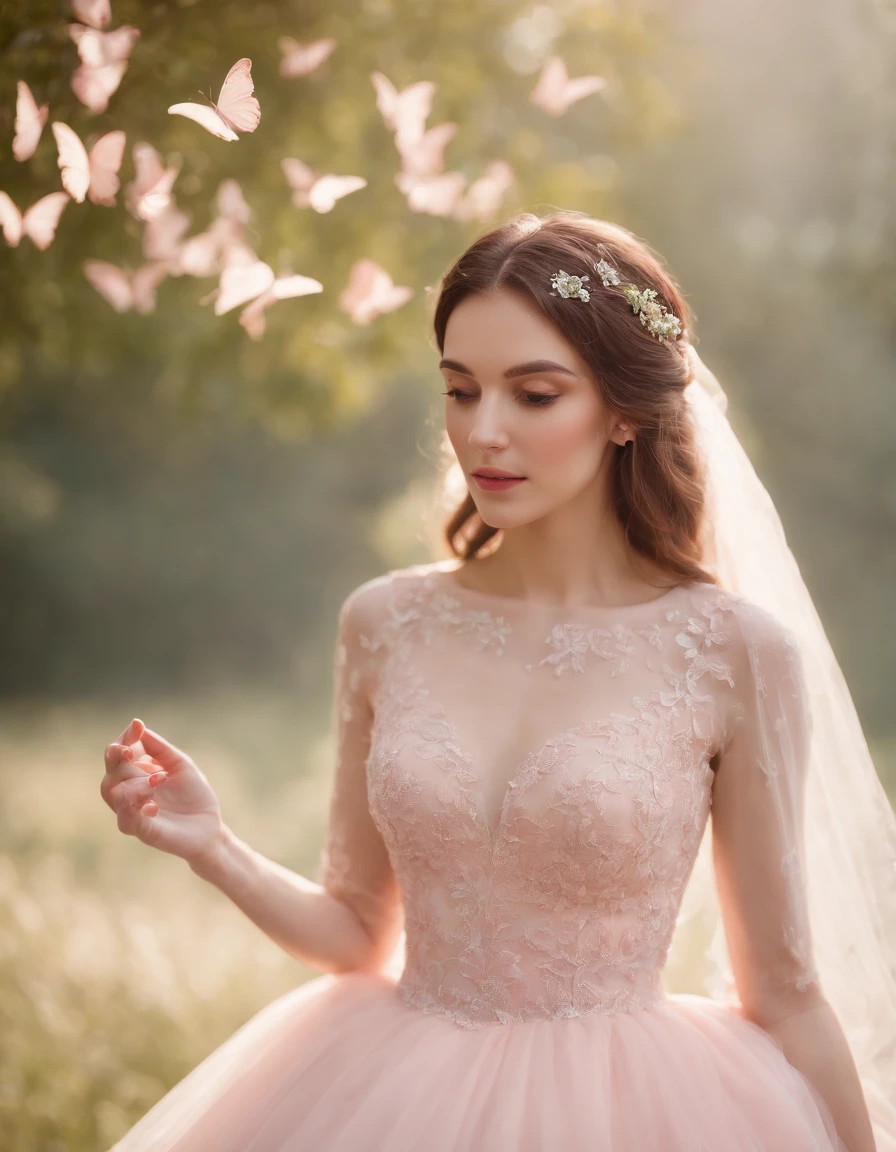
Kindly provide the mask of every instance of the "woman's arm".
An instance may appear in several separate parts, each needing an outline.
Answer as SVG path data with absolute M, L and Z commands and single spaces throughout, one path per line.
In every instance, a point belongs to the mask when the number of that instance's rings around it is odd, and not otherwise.
M 742 636 L 735 639 L 733 673 L 735 683 L 723 746 L 716 758 L 712 800 L 713 860 L 728 950 L 743 1014 L 777 1039 L 789 1063 L 800 1071 L 825 1104 L 847 1152 L 875 1152 L 874 1137 L 856 1066 L 837 1018 L 822 991 L 814 966 L 805 881 L 802 825 L 805 780 L 810 767 L 811 721 L 798 650 L 792 635 L 772 615 L 749 603 L 742 603 L 736 613 Z
M 321 870 L 322 883 L 314 882 L 261 856 L 224 828 L 210 850 L 191 862 L 192 870 L 218 887 L 278 944 L 309 966 L 321 971 L 378 970 L 389 960 L 404 924 L 399 889 L 382 839 L 372 819 L 368 805 L 366 777 L 373 713 L 370 701 L 374 675 L 369 642 L 377 610 L 358 589 L 346 601 L 340 610 L 334 666 L 333 719 L 337 740 L 337 762 Z

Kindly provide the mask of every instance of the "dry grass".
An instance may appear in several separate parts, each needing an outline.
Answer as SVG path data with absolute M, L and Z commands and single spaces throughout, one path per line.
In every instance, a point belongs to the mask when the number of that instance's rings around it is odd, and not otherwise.
M 214 889 L 198 880 L 181 861 L 149 849 L 118 832 L 114 817 L 99 796 L 103 748 L 132 717 L 94 704 L 28 704 L 0 712 L 0 828 L 5 854 L 0 860 L 0 1144 L 1 1152 L 102 1152 L 180 1078 L 264 1004 L 315 974 L 297 964 L 267 939 Z M 314 873 L 329 793 L 332 748 L 327 723 L 297 728 L 295 700 L 253 699 L 242 692 L 203 700 L 157 701 L 138 715 L 194 755 L 218 790 L 229 824 L 256 847 L 309 875 Z

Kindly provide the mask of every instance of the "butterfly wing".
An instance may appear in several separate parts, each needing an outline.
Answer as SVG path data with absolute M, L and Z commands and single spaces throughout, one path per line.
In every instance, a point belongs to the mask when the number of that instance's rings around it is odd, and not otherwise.
M 260 102 L 253 96 L 254 86 L 251 75 L 251 60 L 243 57 L 233 65 L 225 78 L 216 106 L 217 112 L 232 129 L 248 134 L 257 128 L 261 115 Z
M 376 91 L 376 104 L 387 127 L 408 142 L 418 138 L 422 135 L 424 124 L 430 113 L 436 85 L 430 81 L 418 81 L 399 92 L 385 75 L 375 71 L 370 75 Z
M 309 203 L 314 210 L 320 213 L 325 213 L 331 211 L 339 199 L 351 193 L 367 186 L 367 180 L 358 176 L 342 176 L 327 174 L 315 181 L 309 192 Z
M 221 117 L 215 109 L 190 102 L 185 102 L 168 107 L 168 113 L 184 116 L 198 123 L 212 134 L 224 140 L 236 142 L 239 138 L 237 134 Z
M 550 115 L 557 117 L 565 113 L 571 104 L 594 92 L 603 89 L 608 81 L 598 76 L 584 76 L 570 80 L 565 64 L 561 57 L 555 55 L 546 61 L 536 85 L 530 95 L 531 101 Z
M 456 134 L 457 124 L 453 122 L 447 122 L 432 127 L 426 131 L 417 139 L 409 139 L 397 135 L 395 142 L 401 158 L 402 170 L 415 176 L 426 177 L 441 173 L 444 167 L 444 148 Z
M 128 61 L 141 35 L 140 30 L 133 26 L 126 25 L 107 33 L 96 33 L 101 37 L 100 52 L 104 64 Z
M 356 324 L 367 325 L 379 314 L 399 308 L 413 293 L 412 288 L 394 285 L 387 271 L 371 259 L 363 258 L 355 261 L 350 271 L 349 281 L 339 300 L 339 307 L 348 313 Z
M 308 206 L 310 202 L 309 192 L 314 184 L 316 177 L 314 171 L 302 161 L 293 157 L 286 157 L 281 160 L 281 168 L 293 190 L 292 202 L 298 208 L 303 208 Z
M 22 216 L 17 207 L 8 195 L 0 190 L 0 228 L 7 244 L 12 247 L 16 247 L 20 242 L 22 234 Z
M 94 67 L 83 63 L 71 74 L 70 85 L 78 100 L 95 113 L 101 113 L 106 110 L 110 98 L 117 89 L 127 68 L 127 61 Z
M 221 273 L 214 311 L 216 315 L 221 315 L 253 299 L 270 288 L 274 281 L 274 272 L 265 262 L 256 260 L 254 263 L 246 265 L 241 264 L 225 267 Z
M 82 264 L 83 275 L 95 289 L 117 312 L 122 313 L 133 307 L 134 299 L 130 278 L 122 269 L 108 262 L 99 260 L 85 260 Z
M 234 224 L 247 224 L 251 218 L 251 210 L 244 197 L 239 182 L 231 178 L 222 181 L 217 189 L 215 202 L 218 215 L 230 221 Z
M 39 250 L 43 251 L 52 243 L 62 212 L 70 201 L 69 194 L 61 191 L 44 196 L 28 208 L 22 217 L 22 230 L 32 241 Z
M 180 243 L 182 237 L 189 228 L 191 221 L 189 215 L 169 206 L 168 210 L 148 220 L 145 225 L 142 242 L 143 257 L 151 261 L 170 261 L 180 265 L 183 250 Z
M 414 212 L 440 216 L 450 216 L 454 214 L 466 188 L 467 178 L 460 172 L 448 172 L 421 179 L 402 173 L 396 175 L 395 182 L 405 195 L 409 209 Z
M 111 21 L 111 7 L 110 0 L 72 0 L 72 9 L 77 19 L 96 29 L 101 29 L 107 26 Z
M 148 263 L 137 269 L 131 280 L 131 287 L 135 310 L 140 314 L 147 314 L 155 310 L 156 302 L 156 291 L 160 283 L 165 279 L 168 274 L 167 266 L 163 263 Z
M 62 122 L 55 121 L 51 126 L 58 148 L 58 166 L 61 171 L 62 185 L 72 198 L 78 202 L 83 202 L 90 184 L 90 168 L 88 155 L 81 140 L 71 128 Z
M 25 161 L 34 154 L 48 116 L 48 105 L 38 106 L 28 85 L 20 80 L 17 85 L 17 94 L 15 124 L 15 133 L 12 148 L 14 158 L 18 161 Z
M 281 37 L 278 41 L 278 46 L 281 52 L 280 73 L 284 78 L 292 78 L 307 75 L 314 71 L 331 55 L 337 44 L 336 40 L 332 38 L 321 39 L 304 45 L 289 37 Z
M 266 326 L 265 309 L 276 299 L 270 289 L 244 307 L 239 316 L 239 322 L 253 340 L 259 340 L 265 334 Z
M 88 195 L 92 203 L 105 206 L 114 206 L 120 185 L 118 174 L 123 160 L 126 138 L 125 131 L 117 130 L 103 135 L 92 148 L 89 154 L 89 169 L 90 179 Z
M 497 212 L 505 192 L 511 187 L 515 180 L 514 171 L 506 161 L 499 159 L 490 162 L 481 176 L 471 184 L 454 212 L 455 219 L 466 221 L 487 221 Z
M 175 167 L 165 168 L 161 157 L 153 146 L 145 142 L 139 142 L 131 148 L 136 177 L 125 187 L 125 199 L 129 209 L 137 218 L 146 221 L 159 218 L 172 207 L 172 188 L 180 171 Z
M 279 300 L 319 293 L 323 291 L 322 283 L 313 278 L 296 274 L 277 277 L 270 289 L 275 299 Z
M 239 321 L 252 339 L 257 340 L 263 336 L 266 329 L 266 321 L 264 313 L 267 307 L 279 300 L 323 292 L 323 285 L 315 279 L 297 274 L 292 274 L 278 277 L 269 288 L 246 306 L 240 314 Z

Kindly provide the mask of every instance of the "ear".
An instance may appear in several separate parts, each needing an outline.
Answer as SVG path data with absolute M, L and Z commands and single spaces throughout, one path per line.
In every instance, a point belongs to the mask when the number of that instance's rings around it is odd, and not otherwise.
M 620 446 L 624 446 L 627 441 L 633 441 L 634 437 L 630 425 L 624 422 L 619 422 L 610 430 L 610 440 Z

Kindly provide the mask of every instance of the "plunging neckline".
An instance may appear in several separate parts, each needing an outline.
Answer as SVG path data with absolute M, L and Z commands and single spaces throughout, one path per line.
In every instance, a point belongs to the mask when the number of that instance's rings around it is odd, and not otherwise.
M 551 748 L 591 727 L 607 724 L 611 717 L 584 720 L 550 736 L 518 762 L 507 780 L 494 824 L 490 820 L 482 768 L 478 757 L 465 748 L 458 729 L 447 713 L 442 703 L 429 697 L 437 709 L 438 717 L 449 730 L 451 743 L 474 777 L 469 785 L 461 782 L 462 789 L 475 799 L 475 809 L 490 855 L 494 854 L 505 833 L 508 813 L 512 802 L 521 792 L 521 781 L 526 770 Z M 447 569 L 437 565 L 424 571 L 424 585 L 431 593 L 444 588 L 449 594 L 460 593 L 459 598 L 467 597 L 472 601 L 480 601 L 484 607 L 507 606 L 508 612 L 514 607 L 544 612 L 549 616 L 561 618 L 581 615 L 609 622 L 620 615 L 660 612 L 682 590 L 702 582 L 685 581 L 666 590 L 658 597 L 635 604 L 612 606 L 590 605 L 570 606 L 533 602 L 519 598 L 467 588 L 452 579 L 450 573 L 458 569 Z M 614 711 L 613 719 L 637 723 L 637 716 Z

